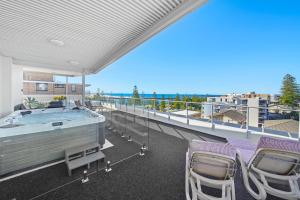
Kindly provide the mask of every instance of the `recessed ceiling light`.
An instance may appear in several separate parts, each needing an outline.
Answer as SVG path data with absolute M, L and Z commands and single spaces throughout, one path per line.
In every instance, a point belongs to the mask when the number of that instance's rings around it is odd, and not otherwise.
M 79 62 L 75 60 L 71 60 L 67 62 L 70 64 L 73 65 L 79 65 Z
M 60 40 L 54 39 L 48 40 L 51 41 L 49 42 L 55 45 L 60 47 L 63 46 L 64 46 L 64 42 Z

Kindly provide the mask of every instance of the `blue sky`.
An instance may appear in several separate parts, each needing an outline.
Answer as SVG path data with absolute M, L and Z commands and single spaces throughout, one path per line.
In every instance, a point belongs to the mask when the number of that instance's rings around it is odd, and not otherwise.
M 92 84 L 90 90 L 95 91 L 97 87 L 106 92 L 121 93 L 130 93 L 135 84 L 141 92 L 150 93 L 154 91 L 158 93 L 205 94 L 221 94 L 234 92 L 239 93 L 253 91 L 264 93 L 279 93 L 282 77 L 287 73 L 294 75 L 300 84 L 300 1 L 296 0 L 209 0 L 207 4 L 185 17 L 103 70 L 97 74 L 87 77 L 87 82 Z

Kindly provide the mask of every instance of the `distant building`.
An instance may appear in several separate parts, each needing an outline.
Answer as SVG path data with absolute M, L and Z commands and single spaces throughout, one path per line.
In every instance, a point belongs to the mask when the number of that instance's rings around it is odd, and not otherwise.
M 213 104 L 211 103 L 204 103 L 200 106 L 202 106 L 201 111 L 201 117 L 203 118 L 210 119 L 212 115 L 213 111 Z
M 201 115 L 202 118 L 211 119 L 212 114 L 213 112 L 213 114 L 222 112 L 224 110 L 228 109 L 230 106 L 228 104 L 222 103 L 214 104 L 211 102 L 212 103 L 207 102 L 202 104 Z
M 240 97 L 248 99 L 256 98 L 260 98 L 265 100 L 270 101 L 271 97 L 271 95 L 269 94 L 258 94 L 254 92 L 252 92 L 244 94 Z
M 66 92 L 70 98 L 76 100 L 77 100 L 81 99 L 82 93 L 82 84 L 69 83 L 66 87 L 66 83 L 61 83 L 55 82 L 54 77 L 54 75 L 49 73 L 38 72 L 24 71 L 23 74 L 23 94 L 26 98 L 28 96 L 36 98 L 38 101 L 43 102 L 47 102 L 53 100 L 54 96 L 62 96 L 60 95 L 66 96 Z
M 247 104 L 249 111 L 249 115 L 248 113 L 249 119 L 249 126 L 260 127 L 264 124 L 264 120 L 268 119 L 268 101 L 259 97 L 255 98 L 249 98 Z
M 273 94 L 272 96 L 271 94 L 270 103 L 271 104 L 278 104 L 280 100 L 280 95 L 278 94 Z
M 241 96 L 240 94 L 236 94 L 232 93 L 234 94 L 229 94 L 217 97 L 207 97 L 207 102 L 225 103 L 236 103 L 236 98 Z
M 261 127 L 264 122 L 264 120 L 268 119 L 268 106 L 273 99 L 273 101 L 277 100 L 277 95 L 276 98 L 269 94 L 257 94 L 254 92 L 249 92 L 251 93 L 243 94 L 230 94 L 218 97 L 211 97 L 207 98 L 208 103 L 209 102 L 213 102 L 218 105 L 218 104 L 222 105 L 222 110 L 231 109 L 235 109 L 240 112 L 244 115 L 247 116 L 247 107 L 249 107 L 249 126 L 260 127 Z M 210 106 L 204 106 L 203 109 L 203 114 L 204 118 L 207 116 L 211 116 L 212 109 L 206 108 Z M 227 106 L 223 106 L 222 104 L 226 104 Z M 216 113 L 218 112 L 213 112 Z
M 207 102 L 212 102 L 210 103 L 216 102 L 220 102 L 220 97 L 207 97 Z

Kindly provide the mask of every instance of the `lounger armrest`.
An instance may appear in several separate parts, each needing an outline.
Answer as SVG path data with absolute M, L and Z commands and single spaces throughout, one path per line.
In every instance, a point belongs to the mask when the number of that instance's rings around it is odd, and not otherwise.
M 227 185 L 225 184 L 229 185 L 231 184 L 231 180 L 214 180 L 201 176 L 194 172 L 192 171 L 194 170 L 190 169 L 190 172 L 192 175 L 193 176 L 199 180 L 203 181 L 204 182 L 212 184 L 216 186 L 218 186 Z
M 285 181 L 294 180 L 298 180 L 300 178 L 298 174 L 294 175 L 279 175 L 271 173 L 269 173 L 265 171 L 259 169 L 253 166 L 251 166 L 251 168 L 263 178 L 268 177 L 266 178 L 271 178 Z
M 260 178 L 263 183 L 265 188 L 267 191 L 271 191 L 273 194 L 276 193 L 281 196 L 294 196 L 295 194 L 296 198 L 298 198 L 300 197 L 300 193 L 298 183 L 299 175 L 285 176 L 278 175 L 269 173 L 261 170 L 254 167 L 251 168 L 256 172 L 256 173 L 260 175 Z M 285 191 L 277 189 L 269 185 L 268 181 L 267 180 L 268 178 L 280 180 L 285 181 L 289 183 L 289 188 L 292 190 L 290 191 Z
M 260 200 L 265 200 L 267 196 L 267 194 L 263 186 L 251 172 L 250 174 L 248 169 L 241 153 L 238 149 L 237 151 L 237 158 L 239 159 L 241 166 L 242 171 L 243 179 L 244 184 L 247 190 L 255 199 Z M 255 192 L 250 186 L 249 178 L 252 180 L 256 187 L 258 191 L 258 193 Z

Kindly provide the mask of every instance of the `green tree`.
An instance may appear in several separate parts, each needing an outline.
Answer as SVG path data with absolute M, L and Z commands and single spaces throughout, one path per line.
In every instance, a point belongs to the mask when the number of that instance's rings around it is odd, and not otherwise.
M 157 95 L 155 91 L 154 90 L 152 97 L 151 104 L 151 108 L 154 109 L 155 108 L 156 110 L 159 106 L 158 102 L 157 101 Z
M 178 110 L 179 108 L 180 110 L 181 104 L 180 106 L 181 102 L 178 101 L 181 101 L 179 94 L 176 94 L 176 96 L 174 100 L 173 107 L 173 108 Z
M 93 97 L 94 100 L 100 100 L 100 88 L 97 88 L 97 92 L 96 93 Z
M 186 106 L 186 102 L 191 102 L 191 100 L 188 96 L 184 96 L 183 98 L 183 102 L 181 104 L 181 108 L 183 109 L 187 109 Z M 189 109 L 191 109 L 191 105 L 189 105 Z
M 166 106 L 165 99 L 164 95 L 162 95 L 160 106 L 160 111 L 164 112 L 163 111 L 165 110 Z
M 136 104 L 140 104 L 141 100 L 140 101 L 140 97 L 137 86 L 135 85 L 133 89 L 133 93 L 132 98 L 133 99 L 132 103 Z
M 297 106 L 297 102 L 299 99 L 300 93 L 299 86 L 296 81 L 296 78 L 289 74 L 285 75 L 282 82 L 281 93 L 280 103 L 284 105 L 287 105 L 292 107 Z
M 103 95 L 105 95 L 104 91 L 101 91 L 100 94 L 100 100 L 105 100 L 105 96 Z
M 199 103 L 206 102 L 206 98 L 197 96 L 192 96 L 192 97 L 191 101 L 196 103 L 194 104 L 192 104 L 192 109 L 195 110 L 201 110 L 201 104 Z

